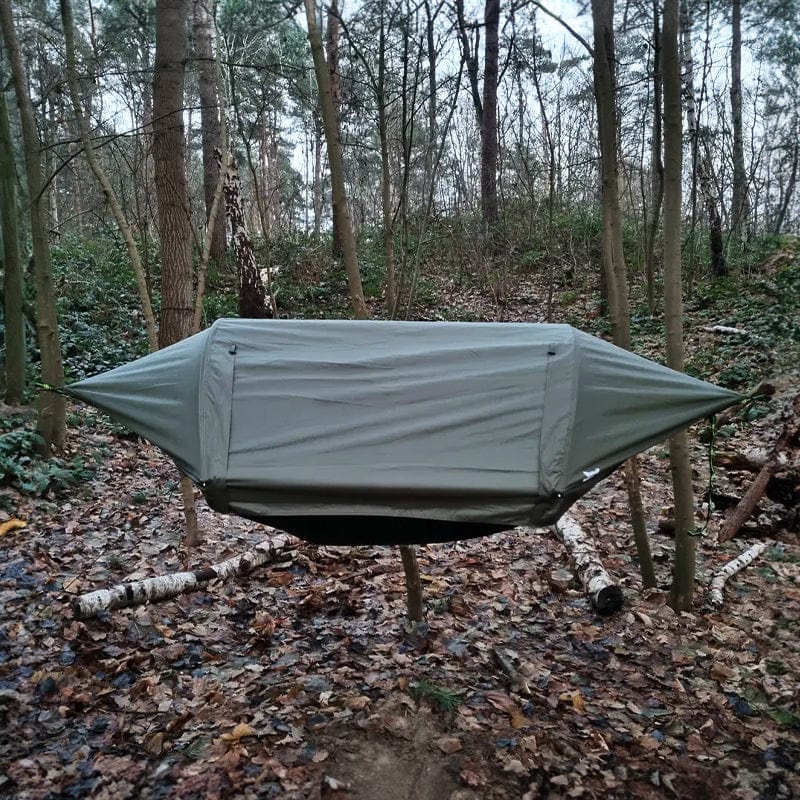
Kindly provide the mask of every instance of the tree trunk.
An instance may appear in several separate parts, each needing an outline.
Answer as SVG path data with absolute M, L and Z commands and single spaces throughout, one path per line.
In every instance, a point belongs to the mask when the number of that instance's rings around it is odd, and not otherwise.
M 162 299 L 158 345 L 165 347 L 191 335 L 193 320 L 193 288 L 190 208 L 185 167 L 185 147 L 183 118 L 185 65 L 187 45 L 187 0 L 156 0 L 156 46 L 153 85 L 153 152 L 162 272 Z M 188 547 L 195 545 L 198 539 L 193 491 L 189 477 L 183 476 L 181 480 L 181 492 L 184 499 L 187 527 L 185 540 Z
M 592 5 L 594 32 L 594 84 L 597 109 L 601 163 L 603 220 L 602 243 L 603 273 L 608 286 L 610 313 L 614 343 L 626 349 L 631 350 L 630 323 L 627 276 L 622 239 L 622 218 L 620 206 L 617 169 L 618 145 L 616 107 L 616 64 L 613 26 L 614 0 L 593 0 Z M 655 574 L 646 529 L 637 462 L 634 456 L 626 463 L 625 476 L 635 542 L 644 586 L 655 586 Z
M 677 0 L 666 0 L 664 7 L 663 39 L 664 45 L 664 148 L 665 152 L 664 193 L 664 294 L 668 366 L 678 371 L 684 371 L 683 321 L 681 261 L 681 206 L 682 134 L 680 64 L 678 42 L 679 13 Z M 695 569 L 694 505 L 687 432 L 683 431 L 671 437 L 669 445 L 675 509 L 675 540 L 676 552 L 670 602 L 674 610 L 690 610 L 693 601 Z
M 19 235 L 17 221 L 17 204 L 15 164 L 5 91 L 0 90 L 0 209 L 2 216 L 3 259 L 4 273 L 5 377 L 5 399 L 8 404 L 22 404 L 25 387 L 26 346 L 25 319 L 23 308 L 23 275 L 19 251 Z
M 224 189 L 227 218 L 231 233 L 231 245 L 239 283 L 239 315 L 243 318 L 263 319 L 267 317 L 266 293 L 257 265 L 251 239 L 247 232 L 238 173 L 232 165 L 225 173 Z
M 313 145 L 314 159 L 313 192 L 314 225 L 313 236 L 315 241 L 319 241 L 321 232 L 323 196 L 323 169 L 322 144 L 324 133 L 320 108 L 315 108 L 313 112 Z
M 41 361 L 42 379 L 46 384 L 59 387 L 63 384 L 64 376 L 47 228 L 41 157 L 41 146 L 37 131 L 33 107 L 28 91 L 28 82 L 14 27 L 10 2 L 0 0 L 0 24 L 9 61 L 21 121 L 29 203 L 36 290 L 37 330 Z M 64 438 L 66 406 L 64 395 L 44 390 L 39 397 L 37 429 L 43 441 L 43 454 L 47 456 L 52 448 L 60 448 Z
M 616 100 L 616 62 L 613 26 L 614 0 L 592 0 L 592 8 L 594 31 L 594 88 L 598 118 L 598 131 L 601 161 L 603 222 L 602 246 L 603 269 L 608 285 L 613 341 L 629 349 L 630 343 L 629 316 L 626 312 L 628 305 L 627 273 L 622 245 L 622 218 L 619 200 L 617 158 L 618 154 Z
M 214 228 L 218 217 L 226 218 L 222 209 L 224 188 L 229 166 L 229 156 L 226 149 L 224 153 L 217 150 L 214 155 L 218 163 L 218 180 L 209 214 L 206 234 L 203 240 L 203 247 L 197 271 L 197 282 L 194 303 L 194 314 L 192 330 L 193 334 L 199 332 L 202 326 L 203 306 L 208 267 L 211 256 L 212 240 L 211 232 Z M 227 145 L 227 137 L 223 136 L 223 146 Z
M 369 315 L 364 301 L 355 242 L 347 200 L 343 166 L 343 159 L 336 112 L 331 90 L 330 77 L 324 54 L 322 40 L 317 24 L 314 0 L 305 0 L 305 6 L 309 38 L 320 97 L 324 129 L 328 152 L 334 214 L 339 219 L 342 246 L 351 300 L 356 318 L 367 319 Z
M 421 582 L 415 550 L 412 545 L 403 545 L 399 547 L 405 574 L 408 617 L 413 622 L 421 622 L 424 618 L 424 606 Z
M 747 189 L 747 179 L 744 162 L 742 107 L 742 85 L 741 72 L 742 50 L 741 15 L 741 0 L 732 0 L 731 7 L 732 17 L 731 68 L 731 85 L 730 90 L 733 143 L 732 151 L 733 167 L 731 228 L 733 237 L 740 240 L 749 216 Z
M 197 67 L 198 92 L 200 100 L 202 153 L 203 159 L 203 182 L 207 225 L 209 229 L 206 235 L 211 237 L 210 260 L 219 265 L 224 263 L 226 252 L 226 235 L 224 214 L 217 214 L 214 221 L 210 215 L 219 181 L 219 162 L 215 155 L 215 150 L 222 151 L 222 136 L 219 100 L 217 90 L 217 67 L 213 47 L 214 21 L 208 7 L 209 0 L 194 0 L 193 28 L 195 52 Z
M 185 64 L 187 45 L 187 0 L 158 0 L 156 7 L 156 48 L 153 87 L 153 150 L 162 268 L 162 299 L 159 338 L 161 348 L 179 341 L 191 333 L 193 317 L 192 231 L 190 216 L 190 206 L 185 167 L 185 146 L 183 117 Z
M 74 24 L 71 0 L 61 0 L 61 13 L 65 39 L 66 71 L 67 81 L 74 114 L 85 157 L 105 196 L 127 249 L 136 281 L 139 297 L 143 312 L 150 350 L 154 351 L 158 349 L 158 335 L 147 282 L 139 251 L 124 212 L 110 181 L 97 158 L 88 123 L 81 104 L 75 62 Z
M 652 205 L 646 240 L 646 272 L 648 308 L 651 315 L 655 313 L 655 246 L 657 238 L 663 198 L 663 178 L 664 169 L 662 153 L 663 134 L 662 129 L 662 91 L 663 82 L 661 56 L 660 0 L 653 0 L 653 87 L 654 91 L 653 110 L 653 130 L 651 150 L 651 183 Z
M 391 182 L 389 152 L 388 119 L 386 95 L 386 24 L 384 17 L 385 4 L 381 4 L 381 9 L 376 96 L 378 108 L 378 123 L 381 159 L 381 199 L 383 226 L 384 249 L 386 262 L 385 293 L 386 308 L 392 313 L 396 305 L 396 286 L 393 217 L 391 199 Z
M 333 107 L 336 135 L 341 147 L 341 132 L 340 125 L 341 103 L 341 77 L 339 71 L 339 42 L 341 25 L 339 17 L 338 0 L 331 0 L 327 16 L 327 23 L 325 55 L 330 86 L 330 94 Z M 333 233 L 333 254 L 336 258 L 344 254 L 341 213 L 340 207 L 334 202 L 332 209 Z
M 791 203 L 797 181 L 798 169 L 798 163 L 800 160 L 800 143 L 794 141 L 793 148 L 792 167 L 788 182 L 783 195 L 779 210 L 773 225 L 773 235 L 779 235 L 783 229 L 784 220 Z
M 479 121 L 481 136 L 481 191 L 483 221 L 489 228 L 496 223 L 498 214 L 497 185 L 498 144 L 497 125 L 497 98 L 499 43 L 498 34 L 500 10 L 500 0 L 485 0 L 485 40 L 482 115 Z
M 707 142 L 701 141 L 695 101 L 694 76 L 691 35 L 691 18 L 687 0 L 680 0 L 680 18 L 684 88 L 687 123 L 692 155 L 692 170 L 697 179 L 708 219 L 712 274 L 717 277 L 726 275 L 728 270 L 724 252 L 721 217 L 718 208 L 712 173 L 712 165 Z

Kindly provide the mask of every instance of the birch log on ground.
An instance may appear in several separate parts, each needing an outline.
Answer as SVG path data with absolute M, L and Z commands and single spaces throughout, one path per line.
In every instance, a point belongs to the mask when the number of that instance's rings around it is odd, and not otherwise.
M 214 565 L 195 571 L 170 574 L 118 585 L 110 589 L 97 590 L 80 596 L 71 605 L 76 619 L 85 619 L 100 611 L 109 611 L 121 608 L 132 607 L 175 597 L 181 594 L 198 590 L 215 580 L 224 581 L 234 576 L 245 576 L 256 568 L 276 561 L 290 552 L 290 537 L 286 535 L 277 535 L 256 545 L 253 549 Z
M 747 330 L 729 326 L 721 325 L 711 325 L 709 326 L 704 326 L 700 329 L 706 332 L 722 335 L 744 336 L 746 337 L 757 338 Z
M 624 594 L 605 569 L 590 537 L 570 515 L 563 515 L 554 526 L 556 534 L 568 550 L 574 563 L 576 572 L 594 608 L 601 614 L 612 614 L 624 604 Z
M 750 564 L 769 546 L 769 542 L 764 541 L 756 544 L 751 547 L 735 559 L 729 562 L 717 572 L 712 580 L 708 598 L 710 605 L 717 607 L 723 604 L 724 597 L 723 592 L 726 582 L 732 577 Z

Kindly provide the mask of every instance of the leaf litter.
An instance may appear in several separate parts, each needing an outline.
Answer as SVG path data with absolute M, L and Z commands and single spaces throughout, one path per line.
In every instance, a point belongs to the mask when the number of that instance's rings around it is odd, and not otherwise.
M 106 453 L 95 476 L 66 498 L 33 498 L 2 489 L 8 514 L 0 512 L 0 797 L 40 800 L 60 798 L 286 798 L 290 800 L 466 800 L 512 798 L 788 798 L 800 796 L 800 554 L 796 532 L 773 529 L 774 547 L 726 586 L 725 605 L 711 612 L 699 604 L 715 570 L 743 549 L 737 538 L 718 548 L 707 534 L 699 540 L 697 611 L 677 615 L 666 605 L 673 541 L 656 532 L 656 517 L 671 504 L 665 446 L 654 448 L 641 458 L 643 488 L 660 588 L 641 591 L 622 475 L 613 475 L 573 510 L 578 521 L 593 533 L 604 563 L 626 592 L 626 607 L 612 618 L 598 618 L 577 583 L 563 547 L 549 531 L 503 533 L 483 539 L 423 547 L 418 552 L 428 610 L 426 624 L 411 626 L 405 620 L 405 587 L 399 555 L 393 548 L 321 548 L 299 541 L 292 560 L 161 604 L 101 614 L 85 623 L 72 620 L 71 603 L 75 595 L 121 582 L 214 563 L 252 547 L 270 533 L 264 526 L 214 513 L 198 500 L 202 544 L 187 554 L 180 545 L 182 518 L 175 469 L 155 448 L 122 436 L 81 408 L 87 423 L 71 430 L 68 451 Z M 768 415 L 730 436 L 766 442 L 772 434 Z M 484 293 L 454 298 L 467 313 L 479 299 L 487 319 L 495 313 Z M 705 485 L 703 450 L 697 445 L 694 462 L 698 503 Z

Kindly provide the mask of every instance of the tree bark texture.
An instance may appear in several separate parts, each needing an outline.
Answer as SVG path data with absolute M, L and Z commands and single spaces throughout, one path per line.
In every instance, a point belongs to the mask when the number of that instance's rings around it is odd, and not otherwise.
M 598 136 L 600 145 L 603 227 L 601 240 L 603 269 L 608 289 L 613 341 L 618 346 L 630 350 L 631 346 L 627 270 L 624 257 L 622 237 L 622 217 L 619 198 L 618 167 L 618 141 L 616 103 L 616 62 L 613 26 L 614 0 L 593 0 L 592 7 L 594 30 L 594 84 L 598 121 Z M 641 496 L 638 464 L 633 456 L 626 464 L 625 475 L 633 530 L 644 586 L 656 585 Z
M 209 213 L 207 230 L 203 242 L 203 249 L 197 272 L 197 285 L 195 295 L 192 333 L 200 332 L 202 325 L 204 296 L 209 262 L 211 258 L 212 240 L 211 232 L 215 227 L 217 219 L 221 217 L 225 228 L 225 215 L 222 211 L 224 188 L 229 162 L 227 150 L 224 154 L 218 150 L 214 153 L 218 164 L 218 179 Z
M 731 83 L 730 90 L 732 130 L 733 138 L 732 149 L 733 171 L 731 223 L 732 234 L 736 238 L 740 238 L 749 216 L 747 185 L 747 178 L 744 161 L 742 105 L 742 80 L 741 76 L 742 60 L 742 34 L 741 30 L 742 14 L 742 0 L 731 0 L 731 24 L 732 28 L 731 51 Z
M 337 140 L 341 143 L 341 133 L 340 120 L 342 99 L 341 80 L 339 69 L 339 45 L 341 26 L 339 15 L 338 0 L 331 0 L 328 10 L 325 49 L 325 56 L 329 78 L 331 99 L 334 111 L 334 116 Z M 342 229 L 343 222 L 340 216 L 342 210 L 334 201 L 332 209 L 333 235 L 333 256 L 337 257 L 344 254 L 344 249 Z
M 655 314 L 655 249 L 663 199 L 664 166 L 662 153 L 663 133 L 662 129 L 663 93 L 660 11 L 660 0 L 653 0 L 652 12 L 653 16 L 653 128 L 651 148 L 651 206 L 650 218 L 647 230 L 646 251 L 646 273 L 648 308 L 651 314 Z
M 413 622 L 421 622 L 424 618 L 424 607 L 421 582 L 415 550 L 412 545 L 400 545 L 400 551 L 405 574 L 407 597 L 407 607 L 409 619 Z
M 568 515 L 563 515 L 554 526 L 557 536 L 567 549 L 574 564 L 576 572 L 594 608 L 602 614 L 612 614 L 624 604 L 624 594 L 605 569 L 591 540 L 574 518 Z
M 497 185 L 498 144 L 497 121 L 497 99 L 499 44 L 498 34 L 500 11 L 500 0 L 486 0 L 484 21 L 485 25 L 485 42 L 482 114 L 480 120 L 481 146 L 481 187 L 482 213 L 484 221 L 489 227 L 497 221 L 498 213 Z
M 342 248 L 351 300 L 356 318 L 367 319 L 369 315 L 364 300 L 354 235 L 347 201 L 343 165 L 343 159 L 336 112 L 331 89 L 330 76 L 325 58 L 322 41 L 316 19 L 316 10 L 314 0 L 305 0 L 305 6 L 309 39 L 319 91 L 323 123 L 327 147 L 331 181 L 334 216 L 338 215 L 342 240 Z
M 71 0 L 61 0 L 60 4 L 65 41 L 66 67 L 66 76 L 74 115 L 86 160 L 98 182 L 115 219 L 117 226 L 124 241 L 134 274 L 145 323 L 149 345 L 151 352 L 158 349 L 158 334 L 148 286 L 139 251 L 126 216 L 109 179 L 97 158 L 88 122 L 85 116 L 81 102 L 75 62 L 74 24 Z
M 185 64 L 187 48 L 187 18 L 188 0 L 156 0 L 156 45 L 153 87 L 153 151 L 162 271 L 162 296 L 159 337 L 160 347 L 172 344 L 191 334 L 193 320 L 193 287 L 190 207 L 185 166 L 185 145 L 183 117 Z
M 663 37 L 664 73 L 664 294 L 668 367 L 684 372 L 683 314 L 682 299 L 681 248 L 681 211 L 682 125 L 680 67 L 678 37 L 679 17 L 678 0 L 666 0 L 664 7 Z M 683 431 L 670 438 L 669 447 L 675 510 L 675 539 L 676 551 L 670 601 L 675 610 L 690 610 L 693 600 L 695 573 L 694 503 L 687 432 Z
M 187 50 L 188 0 L 156 0 L 156 42 L 153 87 L 153 149 L 154 173 L 159 223 L 162 282 L 159 345 L 165 347 L 191 335 L 194 317 L 190 206 L 185 166 L 185 143 L 183 122 L 185 66 Z M 186 475 L 180 481 L 186 521 L 186 542 L 189 547 L 197 543 L 198 535 L 192 483 Z
M 392 314 L 396 305 L 396 285 L 393 216 L 391 198 L 391 181 L 388 124 L 388 112 L 386 96 L 386 22 L 384 18 L 384 5 L 382 5 L 380 25 L 376 98 L 378 109 L 378 123 L 381 159 L 381 199 L 383 226 L 384 249 L 386 261 L 385 294 L 386 307 Z
M 290 537 L 281 533 L 257 545 L 254 549 L 222 562 L 199 570 L 155 577 L 85 594 L 75 600 L 72 607 L 75 618 L 85 619 L 99 612 L 142 605 L 148 602 L 156 602 L 201 589 L 213 580 L 224 581 L 234 576 L 248 575 L 256 568 L 279 560 L 289 549 Z
M 56 387 L 63 385 L 64 373 L 58 327 L 58 323 L 47 227 L 47 213 L 42 170 L 41 149 L 32 103 L 28 91 L 29 85 L 16 34 L 9 0 L 0 0 L 0 25 L 12 76 L 22 129 L 24 156 L 28 191 L 36 291 L 37 333 L 41 359 L 42 381 Z M 43 390 L 39 395 L 37 429 L 44 443 L 43 454 L 49 454 L 51 448 L 59 448 L 64 440 L 66 407 L 64 395 Z
M 215 156 L 215 150 L 222 151 L 222 128 L 218 90 L 217 64 L 214 53 L 214 22 L 209 0 L 194 0 L 193 30 L 195 55 L 197 60 L 198 92 L 200 100 L 202 154 L 203 158 L 203 180 L 207 228 L 206 236 L 210 237 L 210 260 L 219 265 L 224 262 L 226 253 L 226 232 L 224 215 L 218 214 L 212 219 L 212 208 L 220 173 L 218 160 Z
M 244 211 L 238 172 L 231 166 L 225 173 L 224 189 L 227 219 L 231 234 L 231 245 L 239 282 L 239 315 L 243 318 L 263 319 L 267 317 L 267 305 L 265 289 L 257 265 L 252 242 L 246 228 Z
M 708 598 L 709 605 L 720 606 L 724 603 L 724 587 L 729 579 L 748 566 L 762 553 L 769 547 L 770 543 L 765 541 L 757 543 L 729 562 L 715 574 L 712 580 Z
M 0 206 L 3 245 L 4 289 L 5 357 L 5 401 L 11 405 L 22 403 L 25 387 L 26 345 L 23 288 L 23 277 L 19 249 L 19 234 L 17 222 L 17 204 L 15 163 L 5 91 L 0 89 Z
M 594 32 L 594 88 L 598 118 L 598 128 L 601 162 L 603 224 L 602 241 L 603 269 L 607 280 L 612 330 L 615 343 L 629 349 L 630 342 L 629 315 L 624 311 L 628 304 L 627 274 L 622 243 L 622 217 L 619 199 L 617 158 L 618 150 L 616 100 L 616 61 L 613 25 L 614 9 L 614 0 L 592 0 L 592 9 Z

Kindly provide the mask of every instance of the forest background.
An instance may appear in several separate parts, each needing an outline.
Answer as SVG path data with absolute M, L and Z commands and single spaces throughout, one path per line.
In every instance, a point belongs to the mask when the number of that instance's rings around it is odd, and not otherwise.
M 124 561 L 179 549 L 149 541 L 161 528 L 130 526 L 144 503 L 169 520 L 178 478 L 156 466 L 119 510 L 107 487 L 110 464 L 136 472 L 125 431 L 45 390 L 109 368 L 184 337 L 223 316 L 332 317 L 569 322 L 670 365 L 747 393 L 767 378 L 791 390 L 800 344 L 797 244 L 800 210 L 796 189 L 800 151 L 800 10 L 793 0 L 568 4 L 564 10 L 546 2 L 368 2 L 353 6 L 198 0 L 1 2 L 0 180 L 2 184 L 2 352 L 6 403 L 0 423 L 0 502 L 8 522 L 37 518 L 33 549 L 32 576 L 59 549 L 73 560 L 75 527 L 103 569 L 81 562 L 71 569 L 94 577 L 57 578 L 59 589 L 90 585 L 126 570 Z M 711 517 L 711 486 L 700 486 L 697 440 L 678 436 L 670 442 L 673 487 L 658 466 L 666 453 L 646 456 L 643 477 L 632 461 L 614 492 L 627 495 L 636 543 L 621 534 L 611 543 L 643 572 L 638 589 L 671 580 L 668 602 L 676 609 L 693 607 L 699 505 Z M 781 728 L 797 728 L 796 675 L 780 658 L 762 656 L 774 693 L 747 701 L 774 726 L 749 756 L 783 770 L 797 744 L 783 746 Z M 724 437 L 751 434 L 767 446 L 777 438 L 781 408 L 758 395 Z M 35 657 L 15 627 L 13 657 L 5 669 L 14 687 L 41 687 L 20 664 L 51 659 L 55 640 L 42 631 Z M 47 628 L 36 600 L 28 600 L 17 567 L 29 558 L 22 538 L 8 545 L 9 603 Z M 193 489 L 185 479 L 180 486 L 187 517 L 170 528 L 185 530 L 199 561 L 214 560 L 215 532 L 197 538 Z M 749 530 L 793 537 L 797 488 L 770 498 L 773 520 Z M 647 540 L 662 505 L 675 538 L 665 570 Z M 545 564 L 552 550 L 544 543 L 530 566 L 549 577 L 532 583 L 560 603 L 564 578 Z M 302 650 L 278 621 L 248 612 L 258 634 Z M 106 533 L 96 519 L 67 520 L 75 497 L 102 520 L 130 517 Z M 419 667 L 432 643 L 413 626 L 399 653 L 417 652 Z M 612 494 L 596 501 L 593 525 L 619 517 Z M 700 330 L 718 323 L 744 331 L 720 343 Z M 749 683 L 750 672 L 731 673 L 716 660 L 712 680 Z M 455 551 L 436 553 L 430 571 L 458 569 Z M 151 757 L 178 729 L 163 734 L 154 753 L 149 729 L 133 736 Z M 104 635 L 75 623 L 63 631 L 68 642 Z M 553 712 L 567 701 L 580 716 L 585 694 L 555 695 Z M 124 533 L 124 558 L 103 554 L 111 536 Z M 435 613 L 417 591 L 412 621 Z M 403 551 L 407 577 L 420 581 L 413 551 Z M 645 751 L 662 746 L 659 728 L 638 741 Z M 381 647 L 394 648 L 386 605 Z M 134 670 L 137 680 L 162 675 L 156 664 Z M 772 558 L 795 567 L 794 550 L 777 549 Z M 680 734 L 681 746 L 704 725 L 697 719 Z M 653 621 L 625 619 L 633 637 Z M 776 609 L 777 640 L 789 631 Z M 316 588 L 302 601 L 318 612 Z M 112 660 L 123 641 L 109 633 Z M 233 752 L 244 732 L 220 744 Z M 73 673 L 58 690 L 74 695 Z M 508 539 L 491 544 L 500 560 Z M 638 483 L 650 491 L 643 509 Z M 273 766 L 275 781 L 293 782 Z M 52 697 L 48 688 L 29 709 Z M 550 765 L 542 787 L 557 776 Z

